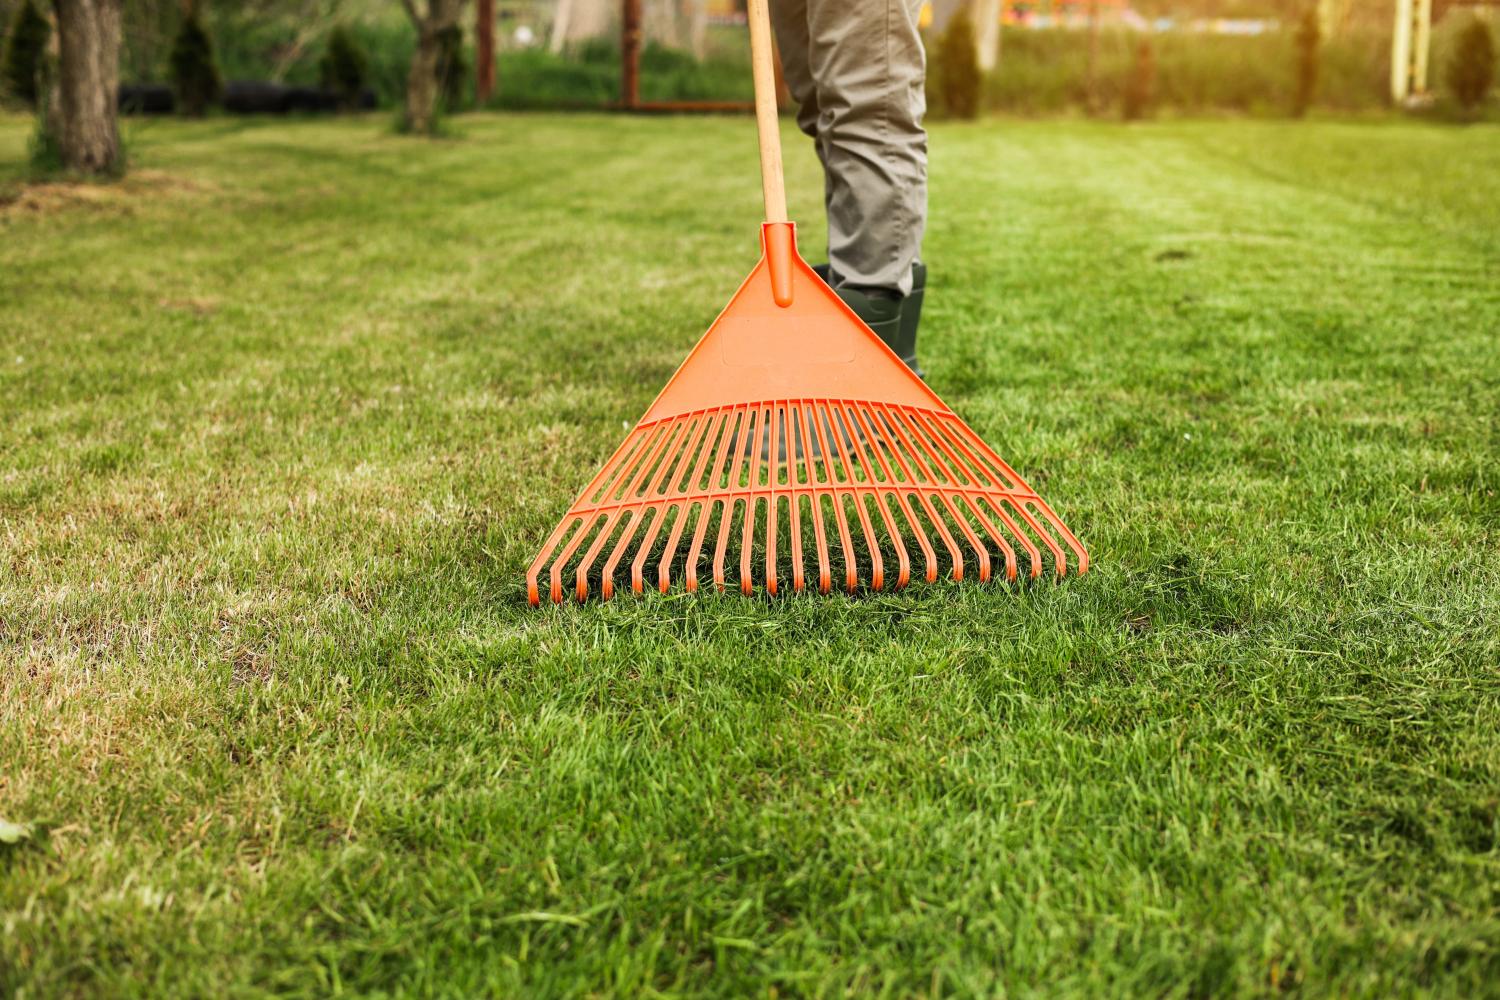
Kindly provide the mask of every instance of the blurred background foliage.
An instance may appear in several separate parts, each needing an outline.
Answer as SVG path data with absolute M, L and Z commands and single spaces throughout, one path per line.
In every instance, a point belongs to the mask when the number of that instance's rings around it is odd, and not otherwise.
M 1318 10 L 1325 25 L 1320 34 L 1312 109 L 1358 112 L 1388 107 L 1393 0 L 1127 0 L 1103 0 L 1095 31 L 1080 26 L 1075 15 L 1089 0 L 1073 0 L 1074 21 L 1067 26 L 1006 23 L 1000 32 L 998 64 L 977 77 L 976 111 L 1028 115 L 1091 112 L 1284 115 L 1300 111 L 1306 58 L 1297 41 L 1311 10 Z M 326 84 L 330 41 L 343 47 L 341 59 L 356 59 L 380 107 L 401 102 L 414 45 L 412 28 L 395 0 L 201 0 L 201 15 L 212 39 L 220 78 L 312 86 Z M 499 0 L 498 87 L 490 105 L 507 108 L 597 107 L 620 97 L 619 4 L 616 0 Z M 751 97 L 744 29 L 735 16 L 743 0 L 643 0 L 645 36 L 641 65 L 642 100 L 747 100 Z M 169 78 L 169 53 L 182 21 L 181 0 L 127 0 L 121 78 L 124 83 L 160 82 Z M 1497 6 L 1476 12 L 1461 0 L 1434 0 L 1433 87 L 1440 105 L 1458 106 L 1449 81 L 1463 31 L 1478 22 L 1494 30 Z M 927 29 L 933 114 L 944 115 L 969 98 L 943 95 L 942 29 L 965 0 L 934 0 L 935 22 Z M 467 10 L 449 100 L 452 109 L 473 106 L 473 5 Z M 1218 33 L 1203 26 L 1216 19 L 1254 25 L 1243 33 Z M 0 0 L 0 23 L 9 31 L 22 0 Z M 1143 76 L 1149 70 L 1149 107 L 1137 107 Z M 1038 1 L 1012 4 L 1026 13 L 1050 8 Z M 968 67 L 952 67 L 950 74 L 967 75 Z

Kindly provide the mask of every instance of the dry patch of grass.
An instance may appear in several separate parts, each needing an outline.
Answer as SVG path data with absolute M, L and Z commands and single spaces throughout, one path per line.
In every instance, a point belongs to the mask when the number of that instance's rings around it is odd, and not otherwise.
M 11 216 L 49 216 L 72 212 L 89 212 L 131 214 L 152 202 L 213 195 L 221 190 L 218 185 L 205 180 L 159 170 L 142 169 L 131 172 L 118 181 L 103 183 L 57 180 L 34 182 L 0 189 L 0 218 Z

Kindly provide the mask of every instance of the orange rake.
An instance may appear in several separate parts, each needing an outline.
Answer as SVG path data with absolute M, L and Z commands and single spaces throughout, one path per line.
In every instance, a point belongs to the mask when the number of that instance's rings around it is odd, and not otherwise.
M 636 594 L 650 583 L 666 593 L 676 577 L 694 592 L 709 572 L 717 589 L 726 587 L 726 565 L 737 563 L 740 590 L 753 594 L 758 572 L 771 595 L 788 579 L 797 592 L 809 586 L 808 541 L 820 593 L 833 589 L 834 571 L 830 540 L 837 539 L 844 588 L 905 586 L 915 571 L 931 582 L 939 577 L 941 549 L 954 580 L 962 579 L 971 559 L 982 582 L 996 574 L 1041 576 L 1049 559 L 1056 576 L 1088 570 L 1087 551 L 1040 496 L 920 380 L 844 303 L 796 253 L 794 224 L 787 222 L 765 0 L 750 0 L 749 11 L 766 216 L 760 261 L 623 443 L 574 502 L 527 571 L 528 600 L 539 605 L 544 574 L 552 601 L 562 603 L 569 589 L 582 602 L 594 588 L 609 599 L 626 564 Z

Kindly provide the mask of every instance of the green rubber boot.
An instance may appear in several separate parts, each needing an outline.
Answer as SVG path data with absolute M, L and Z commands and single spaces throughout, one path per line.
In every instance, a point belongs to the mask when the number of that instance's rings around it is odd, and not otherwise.
M 835 288 L 835 292 L 866 325 L 888 346 L 894 350 L 901 333 L 902 314 L 904 298 L 895 292 L 884 289 L 866 289 L 843 285 Z
M 913 277 L 912 289 L 902 302 L 900 327 L 896 342 L 891 344 L 893 351 L 899 355 L 918 377 L 925 379 L 925 375 L 917 362 L 916 349 L 918 329 L 922 310 L 927 272 L 926 265 L 919 261 L 913 263 L 912 273 Z
M 837 285 L 837 277 L 826 262 L 812 268 L 888 346 L 920 377 L 926 378 L 916 359 L 916 341 L 925 290 L 927 271 L 925 264 L 915 261 L 912 268 L 913 282 L 912 292 L 903 298 L 881 290 L 869 290 Z

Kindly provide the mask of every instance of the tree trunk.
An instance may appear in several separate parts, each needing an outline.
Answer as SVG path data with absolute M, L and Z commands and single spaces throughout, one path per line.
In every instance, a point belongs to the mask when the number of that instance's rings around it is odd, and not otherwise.
M 1090 0 L 1088 11 L 1086 76 L 1085 83 L 1085 104 L 1088 114 L 1098 114 L 1100 110 L 1100 101 L 1098 75 L 1099 37 L 1099 0 Z
M 476 101 L 481 107 L 488 102 L 494 93 L 496 73 L 495 32 L 495 0 L 478 0 L 476 20 Z
M 690 29 L 692 51 L 695 59 L 701 62 L 708 56 L 708 0 L 691 0 Z
M 622 53 L 621 102 L 625 108 L 635 108 L 639 102 L 639 61 L 642 39 L 642 0 L 622 0 L 622 15 L 621 46 Z
M 117 123 L 118 66 L 121 37 L 121 0 L 54 0 L 58 34 L 58 75 L 48 111 L 48 130 L 56 143 L 63 166 L 70 171 L 94 175 L 117 175 L 124 167 Z
M 406 100 L 406 124 L 411 131 L 422 134 L 432 134 L 436 124 L 436 109 L 438 90 L 437 70 L 439 58 L 439 45 L 436 31 L 425 25 L 419 28 L 418 41 L 409 73 Z
M 975 0 L 973 11 L 976 28 L 976 55 L 980 70 L 985 73 L 993 72 L 999 60 L 1001 27 L 1000 19 L 1001 11 L 999 0 Z
M 440 39 L 443 31 L 457 23 L 464 0 L 428 0 L 425 15 L 418 13 L 415 3 L 408 2 L 407 7 L 418 33 L 418 38 L 409 73 L 406 99 L 405 124 L 410 131 L 425 135 L 433 134 L 437 125 L 437 108 L 440 85 L 438 74 L 441 48 Z
M 573 0 L 558 0 L 554 13 L 549 44 L 549 52 L 554 55 L 560 54 L 563 50 L 568 37 L 573 6 Z

